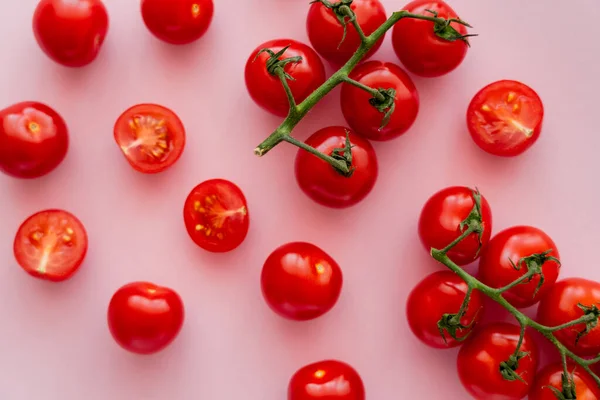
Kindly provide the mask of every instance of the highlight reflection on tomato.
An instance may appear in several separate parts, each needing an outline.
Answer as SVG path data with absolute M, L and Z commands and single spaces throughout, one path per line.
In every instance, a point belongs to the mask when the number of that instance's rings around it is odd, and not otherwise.
M 365 390 L 363 382 L 357 371 L 347 363 L 335 360 L 324 360 L 306 366 L 297 371 L 291 379 L 288 388 L 288 400 L 365 400 Z

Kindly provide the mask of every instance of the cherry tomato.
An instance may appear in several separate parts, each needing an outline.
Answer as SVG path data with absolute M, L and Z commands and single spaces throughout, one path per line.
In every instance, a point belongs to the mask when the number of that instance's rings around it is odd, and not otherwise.
M 509 360 L 510 356 L 515 352 L 520 336 L 520 327 L 505 323 L 494 323 L 478 329 L 471 336 L 459 350 L 457 364 L 458 373 L 461 381 L 466 390 L 476 399 L 520 399 L 526 396 L 533 383 L 538 364 L 538 349 L 532 337 L 526 331 L 520 351 L 529 353 L 518 361 L 518 367 L 515 372 L 522 378 L 523 382 L 517 379 L 510 381 L 504 378 L 500 372 L 500 364 Z
M 14 254 L 18 263 L 26 272 L 35 277 L 53 282 L 65 281 L 75 274 L 81 266 L 87 252 L 88 244 L 87 234 L 83 225 L 75 216 L 68 212 L 61 210 L 51 209 L 38 212 L 25 220 L 18 229 L 14 242 Z
M 467 125 L 472 138 L 481 149 L 493 155 L 509 157 L 521 154 L 532 146 L 538 139 L 541 133 L 544 111 L 541 99 L 533 89 L 520 82 L 507 80 L 502 80 L 490 84 L 480 90 L 473 98 L 468 108 L 467 115 Z
M 181 156 L 185 146 L 186 138 L 185 129 L 181 121 L 175 113 L 166 107 L 154 104 L 140 104 L 132 107 L 123 112 L 116 122 L 114 128 L 114 138 L 127 160 L 134 169 L 143 173 L 156 173 L 161 172 L 173 165 Z
M 101 0 L 40 0 L 33 17 L 33 29 L 35 37 L 39 45 L 46 55 L 56 62 L 69 67 L 82 67 L 92 62 L 97 56 L 108 32 L 109 20 L 106 8 Z
M 212 21 L 214 9 L 213 0 L 141 0 L 141 12 L 145 24 L 152 34 L 158 38 L 168 43 L 179 45 L 193 42 L 200 38 L 208 29 Z
M 519 261 L 534 254 L 539 254 L 550 251 L 547 256 L 560 259 L 557 247 L 549 236 L 541 230 L 530 226 L 515 226 L 502 231 L 492 238 L 482 253 L 479 265 L 479 277 L 482 282 L 494 288 L 504 287 L 528 273 L 528 267 L 524 264 L 520 264 Z M 530 280 L 518 285 L 502 294 L 510 303 L 519 308 L 528 307 L 538 302 L 556 281 L 559 274 L 559 264 L 552 260 L 548 260 L 542 264 L 542 272 L 544 276 L 544 284 L 537 290 L 541 277 L 537 275 Z
M 346 128 L 339 126 L 334 126 L 321 129 L 307 139 L 306 143 L 324 153 L 329 155 L 333 154 L 334 149 L 343 149 L 345 145 L 347 132 L 352 146 L 352 165 L 355 169 L 350 177 L 346 177 L 334 169 L 330 164 L 303 150 L 298 151 L 295 168 L 296 178 L 301 189 L 311 198 L 318 203 L 333 208 L 343 208 L 351 206 L 359 202 L 367 196 L 375 185 L 378 173 L 378 165 L 375 151 L 369 142 Z
M 35 102 L 20 102 L 0 111 L 0 170 L 11 176 L 21 178 L 36 178 L 47 174 L 55 169 L 65 158 L 69 145 L 68 129 L 64 120 L 55 110 L 41 103 Z
M 299 63 L 288 63 L 283 70 L 290 75 L 293 79 L 287 81 L 296 102 L 299 103 L 325 82 L 325 71 L 323 63 L 316 52 L 308 46 L 300 42 L 290 39 L 279 39 L 263 43 L 254 50 L 248 59 L 245 69 L 245 80 L 247 89 L 254 102 L 264 109 L 278 116 L 285 117 L 289 110 L 289 103 L 283 85 L 278 77 L 270 74 L 267 69 L 266 63 L 271 56 L 264 52 L 257 56 L 261 49 L 270 49 L 276 54 L 285 47 L 290 46 L 280 59 L 295 57 L 303 57 Z
M 119 288 L 110 300 L 107 316 L 109 329 L 116 342 L 125 349 L 131 352 L 141 354 L 150 354 L 160 351 L 170 344 L 177 336 L 181 329 L 184 319 L 184 305 L 179 295 L 172 289 L 145 282 L 133 282 Z
M 417 75 L 425 77 L 436 77 L 449 73 L 460 65 L 466 55 L 468 47 L 467 43 L 462 40 L 449 41 L 438 36 L 434 31 L 434 22 L 409 18 L 404 18 L 394 25 L 392 36 L 393 47 L 400 60 L 409 71 Z M 444 1 L 436 0 L 415 0 L 405 6 L 404 10 L 416 14 L 434 16 L 430 11 L 438 12 L 438 17 L 448 19 L 458 17 L 454 10 Z M 467 35 L 467 30 L 465 26 L 454 22 L 450 25 L 462 35 Z
M 583 316 L 584 312 L 578 305 L 580 304 L 587 307 L 595 306 L 600 307 L 600 283 L 580 278 L 568 278 L 555 283 L 541 299 L 537 313 L 537 322 L 547 326 L 557 326 L 567 323 Z M 583 356 L 597 356 L 600 352 L 600 325 L 596 326 L 588 333 L 580 338 L 576 345 L 576 341 L 578 333 L 585 330 L 585 324 L 579 324 L 574 326 L 557 331 L 554 334 L 565 346 L 578 355 Z
M 301 242 L 292 242 L 277 248 L 266 260 L 262 270 L 261 283 L 263 296 L 271 309 L 281 316 L 286 318 L 300 321 L 314 319 L 324 314 L 334 306 L 338 299 L 341 291 L 343 279 L 341 270 L 337 263 L 324 251 L 313 244 Z
M 335 360 L 326 360 L 313 363 L 302 368 L 295 373 L 290 381 L 288 389 L 288 400 L 365 400 L 365 390 L 363 382 L 357 371 L 352 367 L 346 363 Z
M 381 126 L 384 118 L 384 114 L 371 105 L 370 100 L 374 97 L 367 92 L 348 83 L 342 84 L 341 95 L 341 103 L 343 115 L 350 126 L 355 132 L 366 138 L 377 141 L 384 141 L 393 139 L 405 133 L 413 124 L 419 111 L 419 98 L 417 90 L 411 79 L 401 68 L 394 64 L 377 61 L 369 61 L 360 65 L 350 74 L 350 78 L 355 80 L 362 84 L 375 89 L 395 89 L 395 109 L 388 123 L 382 129 Z
M 306 26 L 309 39 L 315 50 L 325 59 L 337 66 L 343 65 L 350 59 L 361 44 L 361 39 L 351 22 L 347 22 L 346 29 L 346 38 L 342 41 L 344 30 L 343 26 L 339 21 L 333 10 L 329 9 L 319 2 L 315 2 L 309 10 Z M 383 24 L 387 20 L 385 9 L 379 0 L 354 0 L 350 6 L 355 15 L 356 19 L 367 37 Z M 367 59 L 377 51 L 383 42 L 383 36 L 371 49 L 363 59 Z
M 191 238 L 199 247 L 212 252 L 227 252 L 236 248 L 243 242 L 247 235 L 249 227 L 249 214 L 246 200 L 242 191 L 236 185 L 229 181 L 221 179 L 214 179 L 205 181 L 193 188 L 186 200 L 184 207 L 184 220 L 187 231 Z
M 551 387 L 556 388 L 559 392 L 563 392 L 562 378 L 563 372 L 563 367 L 561 363 L 555 363 L 548 366 L 541 370 L 536 377 L 534 384 L 529 393 L 529 400 L 555 400 L 557 399 Z M 584 371 L 580 366 L 568 365 L 567 369 L 571 379 L 575 385 L 576 400 L 596 400 L 600 399 L 600 390 L 591 376 Z
M 446 188 L 434 194 L 426 203 L 421 212 L 419 223 L 419 236 L 426 250 L 429 251 L 433 248 L 442 249 L 451 243 L 461 235 L 460 225 L 470 214 L 475 204 L 472 190 L 466 187 L 455 186 Z M 461 266 L 468 264 L 476 260 L 478 256 L 479 241 L 477 233 L 473 233 L 455 246 L 447 254 L 452 261 Z M 492 227 L 492 216 L 490 207 L 486 199 L 481 195 L 481 213 L 483 228 L 481 240 L 483 248 L 490 239 Z
M 419 283 L 410 293 L 407 301 L 406 314 L 410 328 L 417 338 L 427 345 L 434 348 L 447 348 L 459 346 L 462 342 L 452 338 L 448 332 L 444 330 L 444 337 L 442 337 L 437 324 L 445 314 L 457 314 L 460 309 L 468 289 L 468 285 L 457 275 L 451 271 L 445 270 L 432 273 Z M 466 328 L 457 330 L 456 335 L 458 339 L 463 339 L 471 332 L 483 314 L 483 295 L 475 289 L 471 295 L 468 307 L 460 322 Z

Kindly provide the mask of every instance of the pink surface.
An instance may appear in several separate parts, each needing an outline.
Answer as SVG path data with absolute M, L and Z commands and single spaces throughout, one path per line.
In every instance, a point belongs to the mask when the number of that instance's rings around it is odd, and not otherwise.
M 414 79 L 421 96 L 421 112 L 412 130 L 394 142 L 374 144 L 380 160 L 380 177 L 371 196 L 354 208 L 338 212 L 318 206 L 300 192 L 293 175 L 294 147 L 283 145 L 261 160 L 252 154 L 253 148 L 281 121 L 255 107 L 244 89 L 243 68 L 247 56 L 258 43 L 281 36 L 307 41 L 304 26 L 308 0 L 217 1 L 215 18 L 206 36 L 193 46 L 173 47 L 157 41 L 143 26 L 137 0 L 106 0 L 112 23 L 100 57 L 86 69 L 74 70 L 55 65 L 37 48 L 30 26 L 36 0 L 4 1 L 0 35 L 1 107 L 26 99 L 46 102 L 62 114 L 70 127 L 72 146 L 63 164 L 51 174 L 35 181 L 22 181 L 0 176 L 0 317 L 0 400 L 56 399 L 284 400 L 289 377 L 301 366 L 325 358 L 339 358 L 355 366 L 365 382 L 368 400 L 468 398 L 457 379 L 455 366 L 456 350 L 436 351 L 419 344 L 409 331 L 404 315 L 405 296 L 418 281 L 438 267 L 421 248 L 415 229 L 420 208 L 431 193 L 451 184 L 477 185 L 491 203 L 496 231 L 515 224 L 532 224 L 545 230 L 558 245 L 563 261 L 562 277 L 577 275 L 600 280 L 600 270 L 596 263 L 599 238 L 598 175 L 599 167 L 597 43 L 600 8 L 595 0 L 581 0 L 568 4 L 539 0 L 470 1 L 455 0 L 450 4 L 480 33 L 460 68 L 442 79 Z M 292 240 L 312 241 L 330 253 L 343 268 L 345 282 L 338 305 L 321 319 L 296 324 L 279 318 L 265 304 L 260 293 L 259 278 L 263 261 L 275 247 Z M 485 84 L 503 78 L 522 80 L 540 93 L 547 111 L 540 142 L 518 159 L 500 159 L 485 154 L 471 142 L 463 117 L 472 95 Z M 133 280 L 147 280 L 177 289 L 186 303 L 187 318 L 180 336 L 166 351 L 150 357 L 131 355 L 117 346 L 105 325 L 108 300 L 118 287 Z M 76 214 L 87 227 L 91 247 L 83 268 L 71 281 L 57 285 L 34 280 L 17 267 L 12 254 L 12 240 L 20 222 L 32 213 L 48 207 L 62 207 Z M 188 145 L 179 163 L 159 176 L 144 176 L 130 169 L 113 140 L 112 125 L 122 111 L 138 102 L 160 102 L 176 111 L 188 129 Z M 188 237 L 183 224 L 182 207 L 189 190 L 204 179 L 220 177 L 235 181 L 247 195 L 251 217 L 250 234 L 242 246 L 230 254 L 214 255 L 197 248 Z M 295 132 L 302 139 L 323 126 L 343 124 L 337 91 L 316 108 Z M 396 62 L 389 36 L 375 58 Z M 385 0 L 387 12 L 401 8 L 403 1 Z

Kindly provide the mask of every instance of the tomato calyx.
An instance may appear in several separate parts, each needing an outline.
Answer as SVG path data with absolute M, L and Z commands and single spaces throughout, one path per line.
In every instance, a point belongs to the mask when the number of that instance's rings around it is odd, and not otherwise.
M 548 385 L 542 387 L 546 389 L 550 389 L 558 400 L 572 400 L 577 399 L 576 387 L 573 374 L 568 374 L 566 371 L 561 374 L 562 388 L 562 392 L 553 386 Z
M 379 130 L 382 130 L 390 121 L 391 117 L 395 110 L 395 104 L 396 90 L 392 88 L 386 89 L 378 88 L 380 89 L 376 89 L 378 95 L 373 96 L 369 101 L 370 105 L 377 109 L 379 112 L 384 114 Z
M 351 142 L 349 136 L 350 131 L 346 130 L 346 139 L 345 144 L 343 148 L 334 148 L 332 152 L 331 157 L 335 159 L 346 163 L 347 168 L 349 172 L 345 172 L 339 169 L 334 167 L 335 171 L 346 177 L 351 177 L 356 168 L 352 164 L 352 149 L 354 146 Z
M 461 322 L 467 311 L 471 297 L 473 288 L 469 285 L 463 302 L 458 312 L 454 314 L 449 313 L 443 314 L 437 325 L 438 329 L 443 340 L 447 344 L 447 340 L 444 332 L 446 331 L 451 338 L 458 342 L 464 342 L 472 331 L 470 329 L 474 324 L 477 319 L 475 315 L 469 324 L 465 325 Z M 458 337 L 456 333 L 463 330 L 469 330 L 465 336 Z M 480 311 L 478 310 L 476 314 Z
M 476 253 L 476 257 L 478 255 L 483 245 L 483 224 L 482 220 L 481 199 L 481 194 L 477 188 L 474 190 L 472 190 L 472 195 L 474 203 L 473 207 L 471 211 L 467 217 L 460 223 L 459 228 L 464 235 L 467 232 L 471 233 L 475 233 L 478 235 L 479 245 Z M 465 232 L 465 227 L 467 229 Z
M 598 319 L 600 316 L 600 310 L 594 303 L 590 306 L 586 306 L 580 303 L 579 302 L 578 306 L 585 314 L 580 318 L 585 324 L 585 328 L 579 332 L 576 337 L 575 344 L 576 345 L 578 344 L 579 340 L 593 330 L 598 324 Z
M 290 63 L 298 63 L 302 61 L 302 56 L 297 56 L 280 59 L 284 54 L 290 45 L 283 47 L 279 52 L 276 53 L 272 50 L 268 48 L 261 49 L 257 54 L 254 61 L 263 53 L 267 53 L 270 57 L 266 62 L 266 68 L 269 73 L 274 76 L 283 76 L 287 80 L 295 80 L 292 76 L 285 71 L 285 66 Z
M 459 32 L 450 24 L 454 22 L 465 26 L 472 29 L 472 26 L 459 18 L 447 18 L 449 19 L 440 18 L 437 11 L 429 10 L 424 10 L 427 12 L 432 14 L 436 19 L 434 23 L 434 33 L 439 37 L 445 40 L 452 42 L 459 40 L 463 41 L 466 45 L 470 47 L 470 44 L 468 40 L 468 37 L 478 36 L 478 34 L 468 34 L 464 35 Z
M 518 284 L 526 284 L 532 281 L 535 276 L 539 276 L 540 279 L 532 297 L 536 296 L 543 285 L 545 281 L 545 279 L 542 268 L 544 263 L 548 261 L 553 261 L 557 263 L 560 268 L 561 264 L 559 259 L 553 256 L 548 256 L 553 250 L 552 248 L 541 253 L 536 253 L 526 257 L 521 258 L 516 264 L 509 257 L 509 261 L 511 265 L 515 270 L 520 271 L 525 265 L 527 269 L 527 273 L 518 280 Z M 516 285 L 514 283 L 509 286 Z M 504 292 L 504 289 L 500 290 Z
M 499 369 L 502 376 L 505 380 L 509 381 L 513 381 L 518 380 L 524 383 L 526 383 L 525 381 L 517 371 L 521 359 L 530 355 L 529 352 L 520 351 L 520 344 L 522 341 L 522 336 L 519 345 L 515 353 L 510 356 L 508 360 L 500 363 Z M 524 334 L 524 331 L 521 333 Z
M 348 22 L 353 23 L 356 21 L 356 15 L 349 6 L 352 4 L 353 0 L 339 0 L 337 3 L 333 4 L 327 0 L 314 0 L 309 3 L 311 4 L 316 3 L 321 3 L 325 7 L 333 11 L 334 14 L 342 26 L 343 28 L 343 33 L 341 41 L 338 45 L 338 50 L 340 46 L 341 46 L 345 39 L 347 34 L 347 26 Z

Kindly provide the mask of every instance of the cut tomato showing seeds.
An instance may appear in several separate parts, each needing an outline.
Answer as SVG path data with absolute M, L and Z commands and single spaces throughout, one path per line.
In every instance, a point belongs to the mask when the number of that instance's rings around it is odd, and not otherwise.
M 154 104 L 141 104 L 132 107 L 125 111 L 116 122 L 114 129 L 114 137 L 124 155 L 133 168 L 144 173 L 159 173 L 172 165 L 181 157 L 185 144 L 185 130 L 181 121 L 175 113 L 166 107 Z
M 18 263 L 26 272 L 38 278 L 53 281 L 63 281 L 71 277 L 79 268 L 86 254 L 88 245 L 87 234 L 83 225 L 76 217 L 66 211 L 58 210 L 45 210 L 32 215 L 22 223 L 16 235 L 14 243 L 14 254 Z

